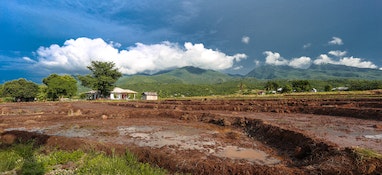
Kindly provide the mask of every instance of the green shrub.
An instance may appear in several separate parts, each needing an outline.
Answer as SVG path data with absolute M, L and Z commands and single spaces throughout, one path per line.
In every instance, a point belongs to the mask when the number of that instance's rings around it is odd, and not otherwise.
M 20 169 L 24 162 L 23 158 L 15 152 L 11 150 L 0 150 L 0 172 L 4 172 L 9 171 L 16 169 Z
M 88 155 L 85 159 L 84 164 L 78 171 L 79 174 L 100 174 L 98 175 L 107 174 L 129 174 L 133 175 L 140 174 L 166 174 L 165 170 L 153 168 L 149 164 L 145 163 L 139 163 L 136 159 L 132 154 L 127 152 L 124 156 L 107 156 L 102 153 L 95 153 Z
M 0 172 L 5 172 L 13 170 L 17 172 L 19 174 L 44 174 L 45 170 L 42 164 L 36 160 L 35 155 L 35 150 L 32 143 L 27 143 L 29 144 L 16 144 L 12 146 L 2 150 L 0 150 Z
M 149 164 L 139 162 L 134 155 L 128 152 L 124 155 L 120 156 L 113 155 L 109 156 L 104 153 L 94 152 L 86 153 L 80 150 L 74 151 L 53 150 L 48 153 L 44 153 L 44 148 L 38 148 L 34 147 L 33 143 L 23 144 L 17 144 L 10 146 L 4 146 L 0 144 L 0 156 L 0 174 L 15 174 L 13 173 L 22 174 L 44 174 L 48 173 L 52 174 L 61 174 L 66 172 L 66 174 L 103 174 L 149 174 L 166 174 L 167 172 L 162 169 L 153 167 Z M 61 166 L 69 163 L 70 161 L 74 165 L 70 171 L 60 168 Z
M 71 152 L 60 150 L 56 150 L 47 155 L 43 154 L 39 155 L 38 160 L 40 163 L 41 161 L 47 171 L 50 171 L 56 165 L 65 164 L 69 162 L 78 162 L 85 154 L 83 151 L 79 150 L 78 150 Z

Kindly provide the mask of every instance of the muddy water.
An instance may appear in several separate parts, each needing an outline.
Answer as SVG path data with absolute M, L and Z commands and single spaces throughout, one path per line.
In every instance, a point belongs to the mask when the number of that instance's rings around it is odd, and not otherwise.
M 216 154 L 217 156 L 221 157 L 225 157 L 235 159 L 243 159 L 247 160 L 251 162 L 256 162 L 257 164 L 264 165 L 272 165 L 280 163 L 280 160 L 269 156 L 268 154 L 263 151 L 255 149 L 239 148 L 241 147 L 233 146 L 225 146 L 227 147 L 223 147 L 223 149 Z
M 119 126 L 118 129 L 121 138 L 128 136 L 133 138 L 135 144 L 142 146 L 146 146 L 158 148 L 166 146 L 176 147 L 180 150 L 196 150 L 220 157 L 238 160 L 247 160 L 247 161 L 262 165 L 274 165 L 280 163 L 280 160 L 271 156 L 265 152 L 255 148 L 252 149 L 229 145 L 225 145 L 217 140 L 210 137 L 203 137 L 207 134 L 209 135 L 217 133 L 219 132 L 217 131 L 206 130 L 183 126 L 175 126 L 177 127 L 169 126 L 165 127 L 153 126 Z
M 207 130 L 203 131 L 192 127 L 180 126 L 169 126 L 165 127 L 155 126 L 118 126 L 117 129 L 120 135 L 121 141 L 125 141 L 129 142 L 133 141 L 134 144 L 141 146 L 147 146 L 151 147 L 160 148 L 166 146 L 175 146 L 182 150 L 189 150 L 187 149 L 200 150 L 205 151 L 209 153 L 214 152 L 212 149 L 205 147 L 215 146 L 216 142 L 212 140 L 208 139 L 203 139 L 202 134 L 211 134 L 215 133 Z M 134 138 L 132 140 L 126 138 L 128 137 Z
M 382 134 L 378 134 L 380 135 L 364 135 L 365 138 L 372 139 L 378 139 L 382 140 Z
M 259 149 L 254 144 L 253 148 L 245 148 L 233 145 L 230 145 L 219 139 L 214 137 L 214 135 L 221 135 L 220 131 L 212 129 L 203 129 L 194 127 L 178 125 L 178 126 L 139 125 L 127 126 L 118 126 L 114 129 L 105 129 L 94 127 L 85 127 L 77 124 L 71 125 L 57 125 L 42 127 L 37 127 L 27 128 L 23 127 L 19 128 L 9 128 L 5 131 L 20 130 L 58 136 L 82 138 L 94 139 L 103 142 L 111 142 L 119 144 L 133 144 L 142 147 L 148 147 L 159 148 L 166 147 L 178 150 L 196 150 L 209 155 L 236 160 L 244 160 L 261 165 L 274 165 L 280 163 L 280 160 Z M 108 135 L 99 137 L 100 132 L 112 133 L 117 132 L 117 135 Z

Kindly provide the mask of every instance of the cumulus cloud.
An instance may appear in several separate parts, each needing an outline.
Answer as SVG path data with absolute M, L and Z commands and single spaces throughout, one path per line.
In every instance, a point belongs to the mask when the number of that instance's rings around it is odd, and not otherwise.
M 343 45 L 344 44 L 341 38 L 337 37 L 332 37 L 332 40 L 327 43 L 330 45 Z
M 303 56 L 299 58 L 295 58 L 290 61 L 288 65 L 292 67 L 297 68 L 306 69 L 310 67 L 312 60 L 311 62 L 311 58 L 304 56 Z
M 378 69 L 378 67 L 373 62 L 369 61 L 365 61 L 365 59 L 351 56 L 345 56 L 348 54 L 347 51 L 336 50 L 332 50 L 325 54 L 320 54 L 317 58 L 313 60 L 309 57 L 304 56 L 296 58 L 291 59 L 287 59 L 283 58 L 280 54 L 276 52 L 268 51 L 263 52 L 264 55 L 266 55 L 265 62 L 267 64 L 279 66 L 284 65 L 290 66 L 296 68 L 305 69 L 309 68 L 312 63 L 317 65 L 324 64 L 328 64 L 341 65 L 360 68 L 365 68 Z M 343 45 L 342 39 L 337 37 L 333 37 L 329 44 L 334 45 Z M 305 48 L 310 47 L 311 43 L 307 43 L 302 47 Z
M 236 63 L 248 57 L 244 54 L 227 55 L 221 51 L 209 49 L 202 44 L 195 44 L 187 42 L 181 47 L 177 43 L 165 42 L 157 44 L 147 45 L 140 43 L 136 43 L 135 46 L 130 47 L 125 50 L 116 49 L 121 45 L 112 42 L 107 43 L 102 39 L 77 38 L 68 40 L 61 46 L 54 44 L 49 47 L 41 47 L 36 51 L 37 61 L 34 65 L 51 72 L 64 73 L 82 73 L 87 71 L 86 66 L 90 65 L 91 61 L 113 61 L 123 74 L 152 73 L 167 69 L 188 66 L 193 66 L 205 69 L 220 70 L 231 68 Z
M 361 58 L 347 57 L 345 57 L 339 60 L 339 62 L 340 64 L 353 67 L 364 68 L 371 68 L 375 69 L 378 68 L 376 65 L 369 61 L 363 61 L 363 59 Z
M 341 51 L 337 50 L 335 51 L 329 51 L 328 54 L 338 57 L 342 57 L 346 55 L 348 53 L 345 51 Z
M 305 69 L 310 67 L 311 63 L 311 58 L 303 56 L 298 58 L 293 58 L 292 60 L 288 60 L 282 57 L 281 56 L 280 54 L 276 52 L 267 51 L 263 53 L 266 55 L 266 61 L 265 63 L 267 64 L 279 66 L 284 65 L 290 66 L 296 68 Z
M 352 67 L 363 68 L 370 68 L 374 69 L 378 68 L 375 64 L 369 61 L 365 61 L 361 58 L 349 57 L 345 57 L 338 60 L 334 60 L 327 55 L 326 54 L 321 54 L 316 60 L 315 59 L 313 63 L 318 65 L 321 64 L 328 64 L 343 65 Z
M 241 40 L 244 44 L 249 44 L 250 40 L 250 37 L 246 36 L 243 36 Z
M 327 53 L 329 54 L 322 54 L 319 56 L 314 60 L 313 60 L 309 57 L 303 56 L 298 58 L 294 58 L 290 60 L 283 58 L 278 52 L 267 51 L 263 53 L 266 55 L 265 62 L 266 64 L 280 66 L 282 65 L 289 66 L 296 68 L 305 69 L 309 68 L 311 64 L 317 64 L 315 65 L 326 64 L 330 64 L 350 66 L 350 67 L 365 68 L 378 69 L 378 68 L 375 64 L 370 61 L 365 61 L 364 59 L 351 56 L 349 57 L 343 57 L 348 53 L 345 51 L 340 51 L 336 50 L 338 51 L 331 51 Z M 329 55 L 336 56 L 333 58 L 329 56 Z
M 332 60 L 329 56 L 325 54 L 322 54 L 319 56 L 318 57 L 316 60 L 315 59 L 313 63 L 318 65 L 323 64 L 336 64 L 335 61 Z
M 266 55 L 266 61 L 265 63 L 267 64 L 279 66 L 282 65 L 288 65 L 288 60 L 284 59 L 279 53 L 270 51 L 266 51 L 262 53 Z

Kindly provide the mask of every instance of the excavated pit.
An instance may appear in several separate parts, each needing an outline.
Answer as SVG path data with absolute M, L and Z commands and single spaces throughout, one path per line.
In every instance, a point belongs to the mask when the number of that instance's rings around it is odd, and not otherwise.
M 200 100 L 141 102 L 77 102 L 55 103 L 9 103 L 0 105 L 1 110 L 0 121 L 1 143 L 6 144 L 17 142 L 22 142 L 33 139 L 40 145 L 57 147 L 68 150 L 83 149 L 97 150 L 109 152 L 113 149 L 122 154 L 127 149 L 135 154 L 141 161 L 162 167 L 173 173 L 179 172 L 197 174 L 377 174 L 382 173 L 382 160 L 377 158 L 365 158 L 357 154 L 354 147 L 362 147 L 382 154 L 380 133 L 382 135 L 381 107 L 382 102 L 378 99 L 369 99 L 360 100 L 330 99 L 261 100 Z M 362 111 L 362 115 L 353 111 Z

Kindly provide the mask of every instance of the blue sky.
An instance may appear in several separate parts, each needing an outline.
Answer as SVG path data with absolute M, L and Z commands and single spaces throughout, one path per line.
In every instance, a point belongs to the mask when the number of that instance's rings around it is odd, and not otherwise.
M 361 1 L 357 0 L 242 0 L 238 1 L 226 0 L 163 0 L 159 1 L 141 0 L 117 0 L 109 1 L 87 0 L 41 0 L 31 1 L 14 0 L 0 2 L 0 83 L 23 77 L 37 82 L 52 73 L 71 74 L 87 74 L 86 66 L 93 60 L 106 61 L 113 61 L 124 74 L 147 73 L 154 73 L 162 70 L 186 66 L 193 66 L 237 74 L 246 74 L 257 66 L 268 64 L 273 65 L 288 65 L 296 68 L 307 69 L 313 64 L 339 64 L 365 68 L 382 69 L 382 1 L 378 0 Z

